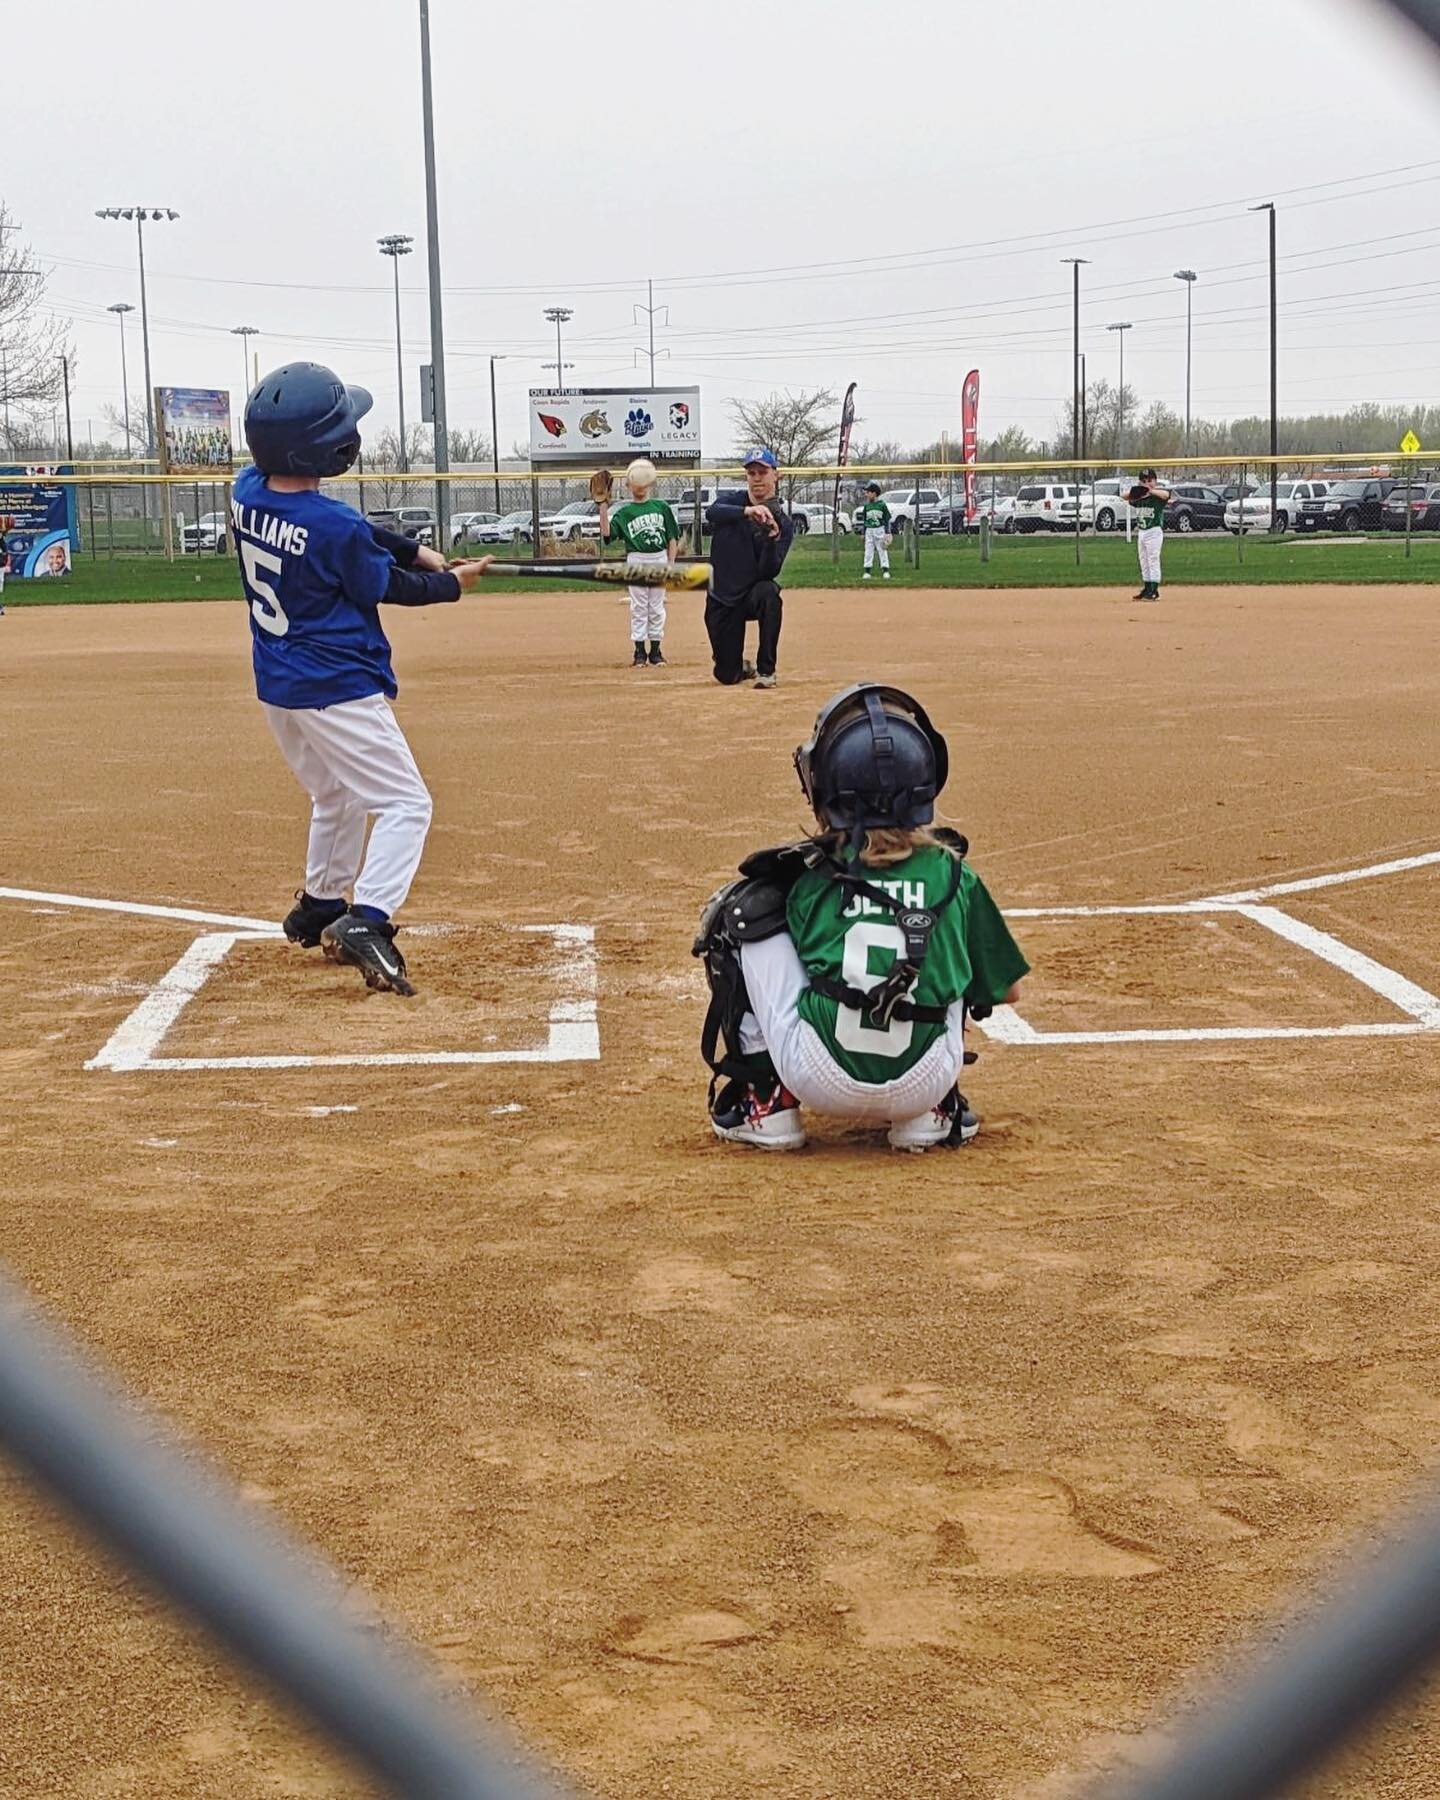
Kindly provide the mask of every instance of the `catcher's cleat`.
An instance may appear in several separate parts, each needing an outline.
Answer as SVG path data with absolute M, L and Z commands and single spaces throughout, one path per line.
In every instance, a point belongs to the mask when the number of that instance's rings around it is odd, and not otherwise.
M 635 640 L 631 667 L 642 668 L 649 665 L 644 642 Z
M 373 921 L 348 912 L 323 930 L 321 941 L 327 959 L 359 967 L 368 988 L 378 991 L 390 991 L 409 998 L 417 992 L 408 979 L 404 957 L 394 944 L 396 928 L 393 923 Z
M 348 904 L 344 899 L 320 900 L 308 895 L 303 889 L 296 892 L 296 904 L 282 922 L 282 929 L 287 939 L 307 949 L 320 946 L 324 929 L 344 915 L 348 909 Z
M 665 666 L 666 660 L 663 655 L 660 641 L 651 641 L 648 660 L 651 666 Z
M 968 1102 L 956 1086 L 935 1108 L 915 1118 L 892 1123 L 887 1140 L 894 1149 L 918 1153 L 943 1145 L 954 1146 L 968 1144 L 978 1133 L 980 1120 L 969 1108 Z
M 757 674 L 753 685 L 758 689 L 774 689 L 777 685 L 777 675 L 773 672 L 763 674 Z
M 721 1139 L 769 1150 L 786 1151 L 805 1147 L 806 1135 L 799 1113 L 799 1102 L 779 1082 L 765 1094 L 753 1085 L 731 1081 L 722 1089 L 711 1112 L 712 1128 Z

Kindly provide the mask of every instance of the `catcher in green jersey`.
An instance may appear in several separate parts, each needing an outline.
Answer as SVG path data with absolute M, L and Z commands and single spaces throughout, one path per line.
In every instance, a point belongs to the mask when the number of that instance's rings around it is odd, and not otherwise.
M 1160 593 L 1164 514 L 1172 495 L 1170 490 L 1160 485 L 1156 469 L 1142 470 L 1136 484 L 1128 491 L 1127 498 L 1135 514 L 1137 549 L 1141 574 L 1141 587 L 1132 598 L 1144 601 L 1159 601 Z
M 1028 966 L 980 878 L 967 863 L 964 837 L 933 825 L 935 800 L 949 774 L 947 745 L 919 703 L 897 687 L 862 682 L 841 691 L 823 707 L 810 740 L 795 751 L 795 766 L 819 828 L 809 840 L 752 855 L 740 865 L 741 875 L 708 902 L 693 952 L 704 959 L 712 999 L 702 1035 L 702 1053 L 711 1070 L 711 1124 L 721 1139 L 773 1150 L 798 1149 L 807 1141 L 799 1109 L 887 1124 L 890 1146 L 912 1152 L 971 1140 L 980 1125 L 957 1084 L 965 1061 L 964 1019 L 1013 1001 Z
M 652 496 L 659 475 L 652 461 L 642 458 L 631 462 L 624 477 L 631 499 L 610 513 L 611 478 L 606 470 L 591 478 L 591 491 L 599 503 L 599 529 L 602 543 L 623 542 L 629 562 L 648 564 L 673 562 L 678 551 L 679 529 L 670 504 Z M 663 666 L 662 642 L 666 623 L 665 588 L 629 586 L 631 636 L 633 644 L 632 667 Z

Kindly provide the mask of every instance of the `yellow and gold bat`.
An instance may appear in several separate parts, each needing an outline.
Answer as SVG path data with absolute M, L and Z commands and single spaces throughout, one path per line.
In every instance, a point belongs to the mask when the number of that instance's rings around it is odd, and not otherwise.
M 488 572 L 497 575 L 539 579 L 562 578 L 625 585 L 664 587 L 677 590 L 696 590 L 708 587 L 712 571 L 709 562 L 694 562 L 654 564 L 613 561 L 581 563 L 542 561 L 492 562 Z

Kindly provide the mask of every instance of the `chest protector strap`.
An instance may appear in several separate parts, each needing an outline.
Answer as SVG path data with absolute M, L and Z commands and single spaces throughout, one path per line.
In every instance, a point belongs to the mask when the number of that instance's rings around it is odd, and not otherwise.
M 855 873 L 852 867 L 827 858 L 828 872 L 845 890 L 864 895 L 893 913 L 906 947 L 887 973 L 874 987 L 863 991 L 830 976 L 811 976 L 811 986 L 819 993 L 859 1012 L 866 1028 L 886 1030 L 894 1019 L 938 1024 L 946 1019 L 949 1008 L 915 1002 L 905 998 L 918 978 L 940 917 L 955 899 L 963 877 L 963 851 L 954 860 L 951 880 L 944 897 L 934 909 L 907 907 L 884 890 Z

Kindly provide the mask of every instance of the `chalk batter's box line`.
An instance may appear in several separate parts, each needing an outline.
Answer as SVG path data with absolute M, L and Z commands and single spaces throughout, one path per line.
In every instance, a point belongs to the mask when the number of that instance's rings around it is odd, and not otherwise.
M 991 1039 L 1017 1045 L 1085 1045 L 1408 1036 L 1440 1030 L 1440 999 L 1407 978 L 1336 938 L 1273 907 L 1232 898 L 1136 906 L 1084 906 L 1006 909 L 1008 918 L 1063 918 L 1157 916 L 1242 916 L 1338 969 L 1406 1015 L 1403 1021 L 1367 1022 L 1325 1027 L 1212 1027 L 1136 1030 L 1043 1032 L 1030 1025 L 1013 1007 L 998 1007 L 988 1019 L 976 1023 Z M 1311 885 L 1336 885 L 1327 879 L 1296 888 L 1284 883 L 1285 891 L 1308 891 Z M 1440 860 L 1440 853 L 1430 858 L 1406 860 L 1409 866 Z M 1392 866 L 1379 866 L 1371 873 L 1392 872 Z
M 121 1073 L 150 1072 L 244 1071 L 300 1068 L 434 1066 L 597 1061 L 600 1055 L 597 1015 L 597 969 L 593 927 L 570 924 L 519 926 L 520 931 L 550 935 L 556 955 L 550 970 L 559 988 L 549 1012 L 545 1042 L 531 1047 L 499 1051 L 419 1052 L 328 1055 L 260 1055 L 229 1057 L 167 1057 L 157 1053 L 184 1011 L 237 943 L 276 942 L 276 930 L 212 932 L 198 937 L 117 1028 L 99 1052 L 84 1065 L 87 1070 Z

